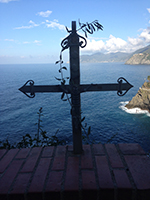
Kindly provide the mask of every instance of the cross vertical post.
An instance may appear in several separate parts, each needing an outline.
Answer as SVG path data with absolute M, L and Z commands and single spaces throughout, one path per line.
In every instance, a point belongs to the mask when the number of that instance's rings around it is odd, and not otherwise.
M 75 154 L 81 154 L 82 150 L 82 140 L 81 121 L 81 110 L 80 93 L 79 89 L 80 85 L 80 70 L 79 51 L 79 37 L 77 33 L 76 32 L 76 22 L 74 21 L 72 21 L 72 32 L 70 36 L 70 42 L 69 40 L 70 46 L 69 52 L 70 56 L 70 76 L 71 94 L 71 100 L 72 106 L 71 110 L 72 118 L 72 122 L 73 140 L 73 150 Z

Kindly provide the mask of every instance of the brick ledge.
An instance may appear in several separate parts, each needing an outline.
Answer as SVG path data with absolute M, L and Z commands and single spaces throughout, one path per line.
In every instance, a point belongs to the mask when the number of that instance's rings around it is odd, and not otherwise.
M 22 149 L 0 150 L 0 200 L 6 199 L 13 200 L 20 200 L 24 199 L 28 200 L 33 199 L 39 200 L 58 199 L 62 200 L 73 199 L 71 200 L 78 199 L 85 200 L 89 199 L 96 200 L 98 199 L 103 200 L 130 200 L 134 199 L 143 200 L 149 200 L 150 196 L 150 158 L 145 153 L 139 144 L 104 144 L 106 145 L 98 144 L 91 145 L 83 145 L 83 155 L 75 155 L 72 153 L 73 147 L 71 146 L 43 147 L 39 147 Z

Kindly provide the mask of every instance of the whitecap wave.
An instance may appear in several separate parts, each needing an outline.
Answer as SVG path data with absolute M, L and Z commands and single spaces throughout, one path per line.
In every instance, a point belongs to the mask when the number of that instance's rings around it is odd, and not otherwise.
M 126 112 L 130 114 L 145 114 L 150 117 L 150 113 L 146 110 L 141 110 L 141 109 L 137 107 L 137 108 L 128 109 L 128 108 L 124 106 L 130 102 L 128 101 L 124 101 L 126 102 L 120 102 L 120 104 L 119 108 Z

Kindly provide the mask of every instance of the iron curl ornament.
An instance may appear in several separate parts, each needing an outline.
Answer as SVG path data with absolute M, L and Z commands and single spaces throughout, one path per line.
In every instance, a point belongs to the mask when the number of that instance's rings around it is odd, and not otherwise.
M 117 81 L 119 85 L 119 87 L 117 93 L 118 96 L 123 96 L 127 93 L 129 89 L 133 87 L 134 86 L 130 84 L 124 77 L 120 77 L 120 79 L 119 77 Z M 127 88 L 123 94 L 122 90 L 122 84 L 124 80 L 129 86 L 128 89 Z
M 70 35 L 64 39 L 63 39 L 61 43 L 62 48 L 62 52 L 63 51 L 71 46 L 70 39 L 71 36 L 76 33 L 81 41 L 79 41 L 79 45 L 82 49 L 83 48 L 87 45 L 87 42 L 85 38 L 84 37 L 77 34 L 77 31 L 82 30 L 84 33 L 86 38 L 87 38 L 87 34 L 93 34 L 94 30 L 95 32 L 97 28 L 97 32 L 99 30 L 103 30 L 103 26 L 97 21 L 99 20 L 94 20 L 94 21 L 90 23 L 86 22 L 87 23 L 81 23 L 79 19 L 79 26 L 80 28 L 76 30 L 76 24 L 75 27 L 74 26 L 72 30 L 70 30 L 66 27 L 67 32 L 71 34 Z
M 24 93 L 27 97 L 32 98 L 36 97 L 35 96 L 34 87 L 34 81 L 33 80 L 29 80 L 20 88 L 19 89 L 20 91 Z
M 62 40 L 61 45 L 62 49 L 61 52 L 67 49 L 72 46 L 71 41 L 70 43 L 70 39 L 74 33 L 72 32 L 70 35 Z M 83 48 L 87 45 L 87 41 L 84 37 L 77 34 L 79 38 L 79 44 L 78 45 L 82 48 Z

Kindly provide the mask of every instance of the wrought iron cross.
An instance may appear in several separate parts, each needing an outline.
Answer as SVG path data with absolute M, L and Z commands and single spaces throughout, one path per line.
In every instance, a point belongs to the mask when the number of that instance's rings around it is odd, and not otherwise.
M 67 94 L 71 94 L 72 118 L 73 143 L 73 152 L 76 154 L 81 154 L 82 152 L 82 141 L 81 120 L 81 107 L 80 94 L 84 92 L 101 91 L 117 91 L 118 96 L 122 96 L 125 95 L 130 88 L 133 87 L 127 80 L 122 77 L 121 77 L 116 81 L 119 83 L 113 84 L 80 84 L 80 70 L 79 51 L 79 47 L 84 48 L 86 45 L 86 39 L 83 37 L 78 35 L 76 29 L 76 21 L 72 21 L 72 30 L 70 31 L 70 35 L 62 41 L 61 45 L 62 45 L 63 50 L 69 48 L 70 60 L 70 78 L 69 85 L 34 85 L 34 81 L 32 80 L 28 80 L 19 90 L 29 97 L 31 98 L 35 97 L 35 93 L 52 92 L 63 92 Z M 121 91 L 125 91 L 124 93 Z M 124 81 L 125 83 L 122 82 Z

